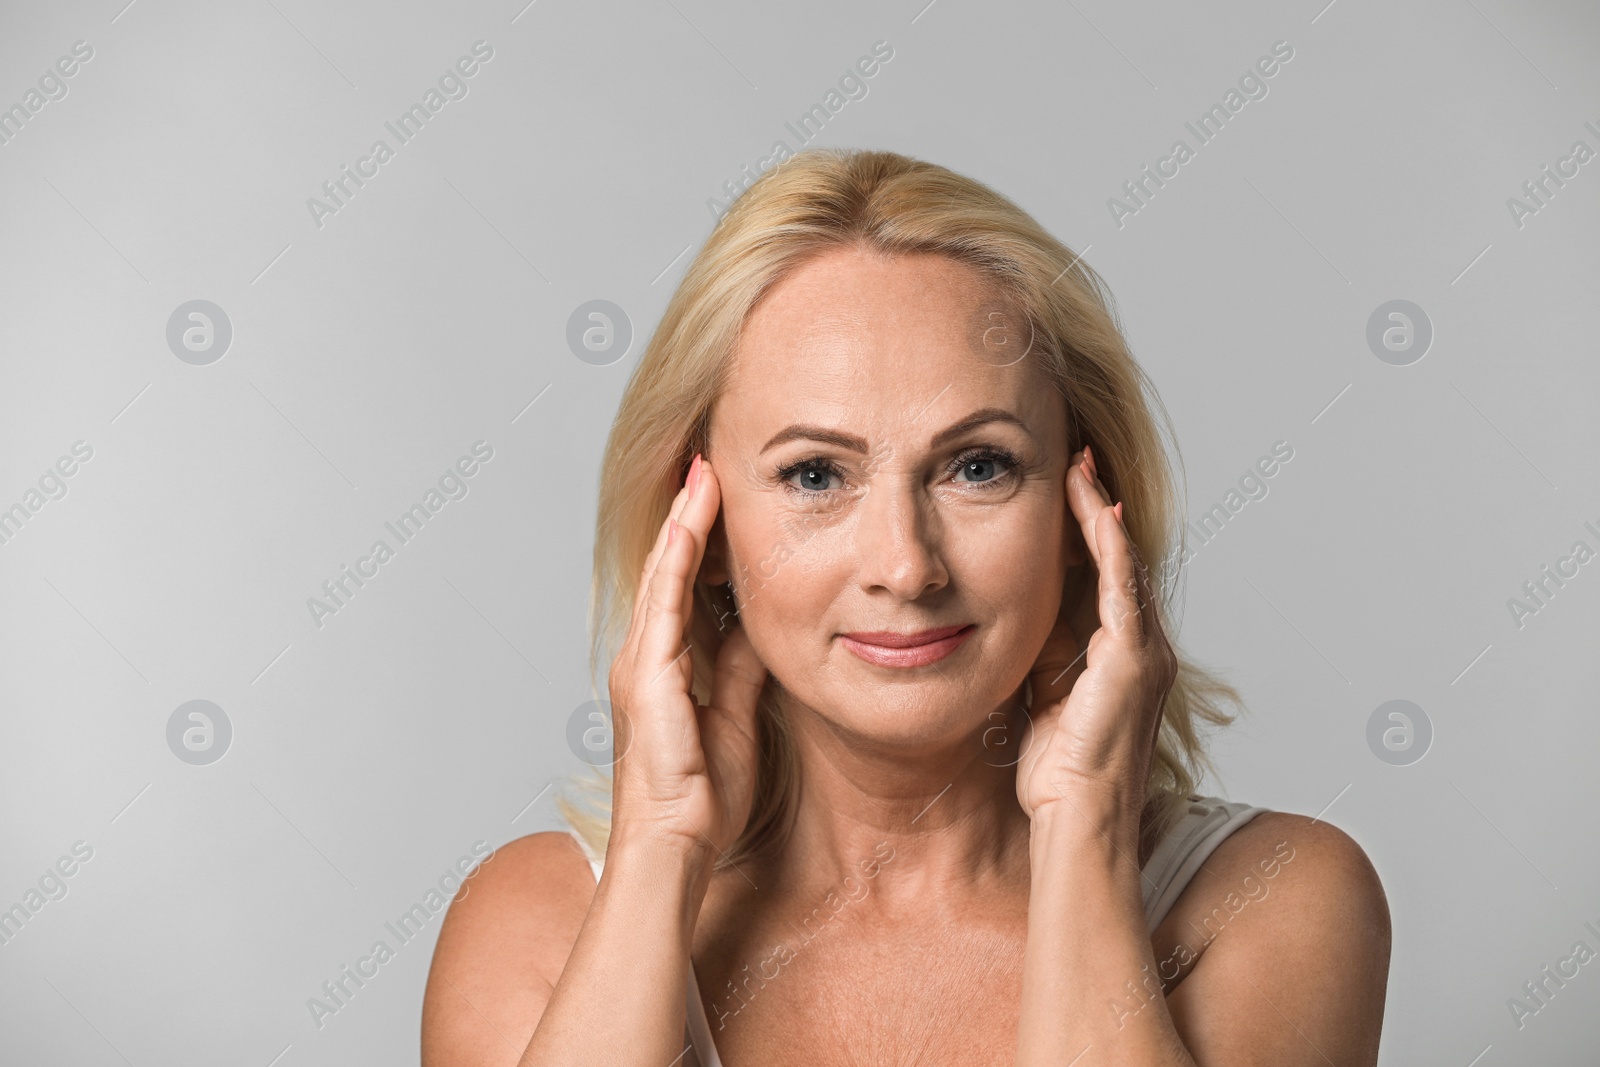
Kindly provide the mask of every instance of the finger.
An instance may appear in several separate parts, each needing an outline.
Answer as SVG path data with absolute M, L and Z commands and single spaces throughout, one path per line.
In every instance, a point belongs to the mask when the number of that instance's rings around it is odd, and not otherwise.
M 673 692 L 683 692 L 688 680 L 688 654 L 684 636 L 687 617 L 682 610 L 687 573 L 693 547 L 690 539 L 681 528 L 663 546 L 645 594 L 646 608 L 639 639 L 635 668 L 637 681 L 648 691 L 660 692 L 664 677 L 676 675 L 670 683 Z
M 1102 627 L 1119 640 L 1127 641 L 1136 647 L 1142 646 L 1144 633 L 1133 547 L 1122 524 L 1112 508 L 1103 508 L 1097 514 L 1095 523 L 1100 551 L 1097 563 L 1099 570 L 1098 604 Z
M 1112 509 L 1119 519 L 1118 527 L 1123 535 L 1135 577 L 1133 588 L 1139 605 L 1141 639 L 1148 641 L 1154 638 L 1165 639 L 1164 627 L 1161 620 L 1157 595 L 1152 572 L 1142 558 L 1137 545 L 1127 533 L 1125 522 L 1125 511 L 1120 503 Z
M 696 579 L 704 557 L 705 549 L 720 506 L 720 486 L 709 462 L 701 455 L 695 481 L 695 488 L 684 504 L 677 518 L 681 528 L 680 533 L 690 535 L 693 547 L 681 609 L 686 620 L 692 617 Z
M 625 647 L 632 649 L 635 660 L 649 615 L 649 594 L 659 562 L 668 545 L 672 523 L 680 514 L 689 494 L 687 484 L 680 487 L 669 508 L 667 516 L 661 521 L 654 544 L 642 567 L 639 582 L 634 594 L 634 610 Z
M 671 520 L 679 520 L 689 498 L 689 490 L 686 484 L 681 486 L 674 498 L 666 518 L 662 520 L 654 546 L 646 560 L 641 580 L 640 589 L 647 587 L 656 566 L 667 546 Z
M 1110 507 L 1110 502 L 1091 480 L 1081 462 L 1069 469 L 1066 488 L 1070 509 L 1079 522 L 1082 534 L 1097 569 L 1101 564 L 1101 553 L 1096 531 L 1098 515 Z
M 1086 465 L 1085 470 L 1090 480 L 1099 492 L 1106 504 L 1110 505 L 1114 503 L 1107 487 L 1100 478 L 1097 464 L 1091 445 L 1086 443 L 1083 451 Z
M 687 498 L 687 486 L 680 488 L 669 510 L 668 516 L 661 522 L 656 539 L 642 566 L 635 592 L 632 616 L 624 647 L 629 647 L 635 643 L 643 627 L 647 604 L 646 593 L 650 586 L 652 576 L 662 553 L 666 546 L 671 521 L 678 516 Z
M 1137 579 L 1137 591 L 1140 607 L 1142 633 L 1147 640 L 1166 640 L 1154 578 L 1150 568 L 1143 560 L 1138 550 L 1138 546 L 1129 539 L 1130 550 Z
M 1137 546 L 1129 540 L 1138 579 L 1138 594 L 1141 607 L 1142 630 L 1145 636 L 1159 635 L 1165 638 L 1152 579 L 1148 566 L 1141 559 Z M 1085 469 L 1106 504 L 1112 503 L 1109 491 L 1099 478 L 1092 446 L 1086 443 L 1083 452 Z
M 1069 459 L 1069 468 L 1076 467 L 1082 469 L 1092 486 L 1097 490 L 1104 501 L 1108 504 L 1114 503 L 1104 482 L 1100 479 L 1091 448 L 1086 445 L 1084 449 L 1072 453 Z

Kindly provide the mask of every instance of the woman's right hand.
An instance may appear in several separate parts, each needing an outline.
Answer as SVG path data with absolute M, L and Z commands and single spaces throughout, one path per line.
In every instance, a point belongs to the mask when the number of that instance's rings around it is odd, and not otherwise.
M 709 705 L 698 705 L 691 692 L 692 666 L 686 635 L 694 607 L 694 583 L 720 504 L 720 485 L 709 464 L 698 456 L 642 569 L 628 636 L 611 667 L 609 685 L 617 751 L 623 754 L 614 767 L 612 826 L 613 841 L 652 841 L 680 848 L 693 857 L 709 854 L 710 862 L 730 847 L 748 821 L 753 801 L 758 759 L 756 705 L 767 675 L 741 624 L 730 627 L 717 655 Z

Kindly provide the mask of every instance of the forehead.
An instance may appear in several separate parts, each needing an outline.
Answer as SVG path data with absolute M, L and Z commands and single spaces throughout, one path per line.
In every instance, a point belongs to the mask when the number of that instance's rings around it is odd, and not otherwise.
M 1011 409 L 1042 430 L 1061 397 L 1051 388 L 1043 388 L 1038 353 L 1031 352 L 1032 334 L 1020 310 L 972 268 L 939 254 L 914 254 L 886 257 L 871 250 L 836 249 L 806 262 L 768 292 L 746 319 L 724 389 L 712 415 L 713 435 L 729 431 L 742 441 L 799 420 L 870 433 L 894 433 L 897 427 L 918 426 L 909 436 L 924 437 L 981 406 Z

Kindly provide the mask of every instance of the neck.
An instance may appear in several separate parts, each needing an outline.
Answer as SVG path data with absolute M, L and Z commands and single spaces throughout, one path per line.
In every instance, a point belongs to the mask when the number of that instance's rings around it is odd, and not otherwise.
M 855 736 L 845 736 L 818 715 L 791 702 L 783 708 L 796 749 L 800 781 L 792 830 L 774 865 L 777 883 L 818 893 L 830 888 L 847 897 L 867 879 L 878 905 L 899 911 L 912 904 L 923 911 L 945 904 L 958 907 L 1003 885 L 1026 887 L 1028 877 L 1030 821 L 1017 802 L 1015 762 L 1026 720 L 1018 709 L 1022 688 L 956 736 L 892 746 Z M 878 870 L 894 872 L 891 878 L 877 877 Z

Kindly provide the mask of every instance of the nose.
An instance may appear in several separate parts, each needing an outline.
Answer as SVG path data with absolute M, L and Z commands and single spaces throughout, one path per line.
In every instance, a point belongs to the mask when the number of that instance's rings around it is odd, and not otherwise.
M 949 575 L 942 559 L 942 522 L 923 488 L 885 477 L 869 488 L 857 508 L 856 545 L 859 556 L 858 579 L 864 591 L 887 590 L 901 600 L 915 600 L 947 584 Z

